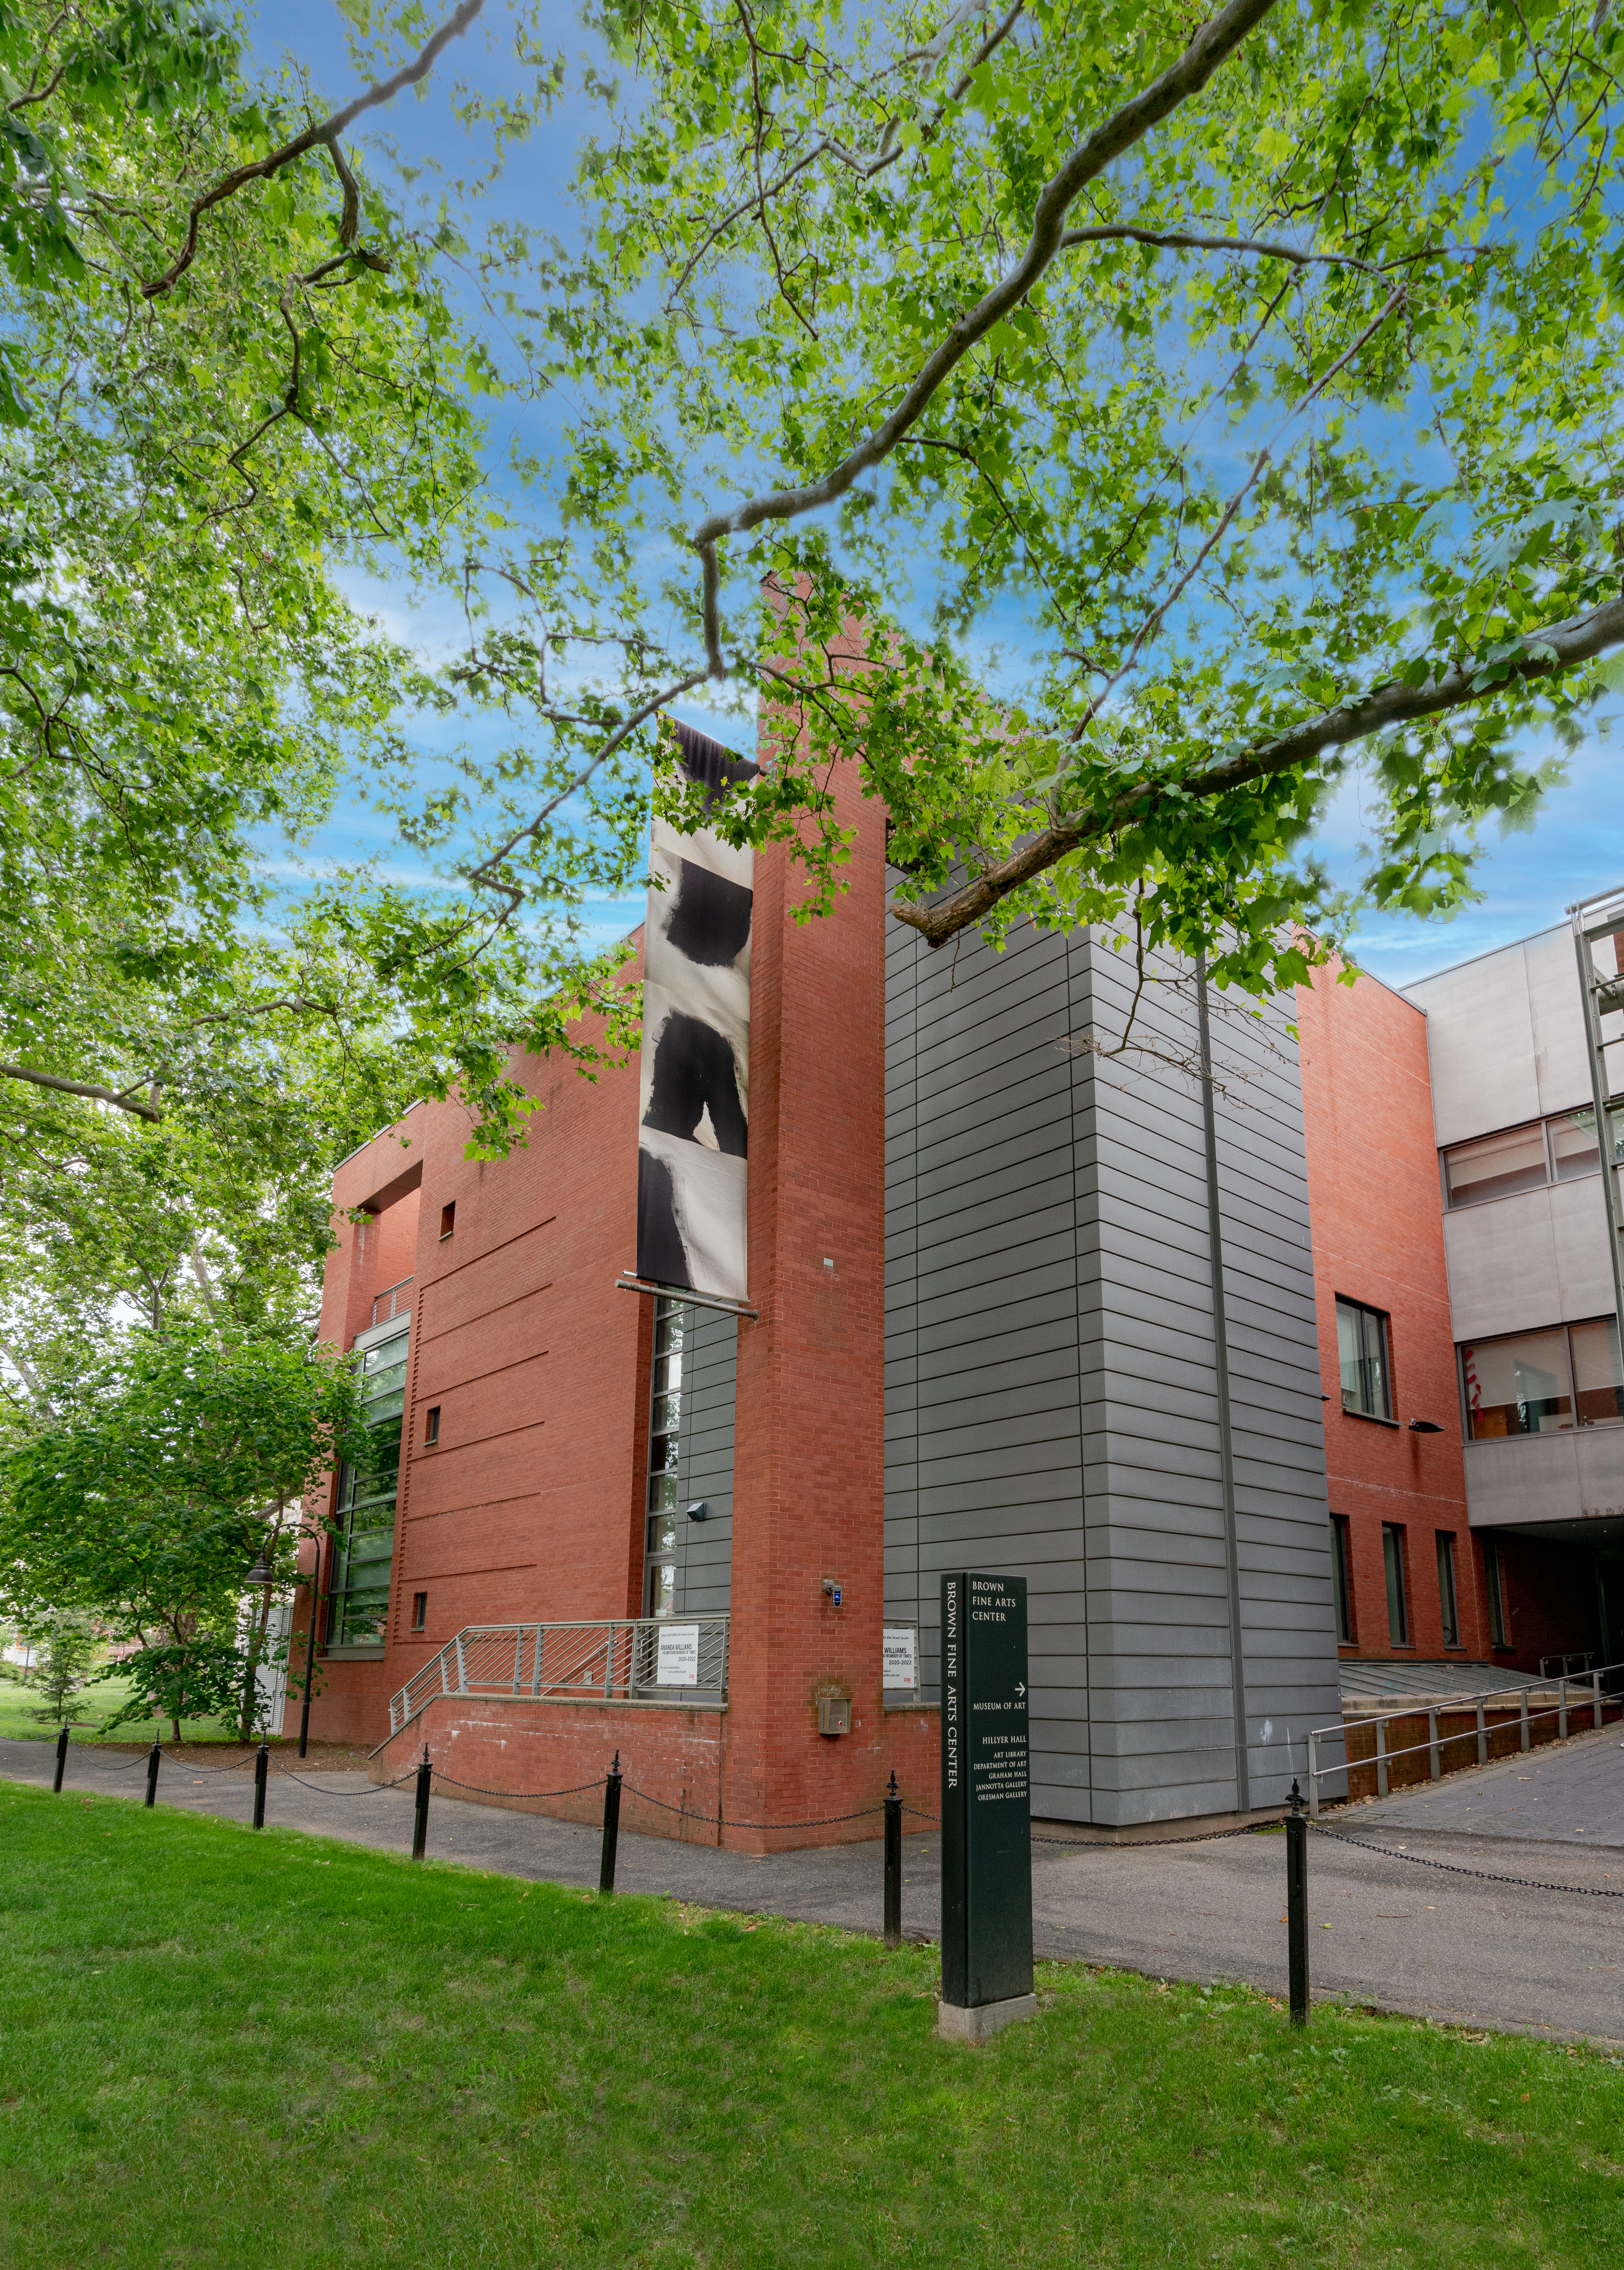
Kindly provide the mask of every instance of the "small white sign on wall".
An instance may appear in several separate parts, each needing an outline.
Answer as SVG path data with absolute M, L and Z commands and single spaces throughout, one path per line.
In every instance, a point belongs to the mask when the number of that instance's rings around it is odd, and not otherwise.
M 884 1628 L 882 1643 L 882 1687 L 886 1691 L 916 1690 L 917 1686 L 916 1632 L 912 1627 Z
M 660 1627 L 657 1641 L 656 1684 L 662 1687 L 693 1687 L 699 1684 L 700 1627 L 696 1624 L 670 1624 Z

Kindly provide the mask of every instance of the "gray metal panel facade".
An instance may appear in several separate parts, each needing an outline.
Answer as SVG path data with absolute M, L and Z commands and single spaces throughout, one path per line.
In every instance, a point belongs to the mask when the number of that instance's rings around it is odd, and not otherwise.
M 703 1523 L 681 1522 L 676 1611 L 689 1615 L 724 1613 L 730 1609 L 735 1413 L 738 1321 L 735 1317 L 685 1304 L 685 1335 L 681 1414 L 678 1460 L 679 1507 L 701 1500 L 708 1503 L 709 1516 Z
M 1221 1460 L 1205 1140 L 1192 987 L 1150 989 L 1135 1027 L 1158 1056 L 1103 1059 L 1078 1044 L 1093 1031 L 1109 1045 L 1124 1029 L 1135 972 L 1105 934 L 1019 935 L 997 955 L 971 937 L 938 953 L 893 924 L 887 959 L 886 1616 L 919 1620 L 927 1693 L 936 1688 L 938 1576 L 956 1565 L 1026 1576 L 1029 1584 L 1034 1809 L 1043 1816 L 1116 1824 L 1227 1809 L 1237 1803 L 1229 1531 Z M 1301 1093 L 1285 1011 L 1236 1016 L 1214 996 L 1215 1120 L 1228 1350 L 1234 1524 L 1251 1803 L 1277 1802 L 1303 1760 L 1302 1732 L 1339 1717 Z

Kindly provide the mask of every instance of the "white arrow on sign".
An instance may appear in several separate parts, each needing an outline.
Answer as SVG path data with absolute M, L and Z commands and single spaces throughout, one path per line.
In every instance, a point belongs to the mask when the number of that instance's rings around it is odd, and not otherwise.
M 1018 1682 L 1017 1687 L 1017 1696 L 1024 1696 L 1027 1691 L 1023 1682 Z

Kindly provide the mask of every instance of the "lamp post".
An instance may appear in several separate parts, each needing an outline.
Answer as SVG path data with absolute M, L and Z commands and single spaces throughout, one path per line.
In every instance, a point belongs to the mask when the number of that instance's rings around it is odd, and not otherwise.
M 312 1693 L 315 1638 L 320 1597 L 320 1579 L 322 1562 L 322 1542 L 319 1532 L 314 1537 L 315 1557 L 311 1576 L 310 1606 L 307 1633 L 307 1656 L 298 1751 L 299 1759 L 303 1760 L 307 1754 Z
M 262 1547 L 255 1562 L 244 1574 L 243 1582 L 245 1587 L 267 1591 L 275 1584 L 274 1573 L 265 1549 Z M 257 1666 L 252 1662 L 250 1651 L 250 1659 L 245 1676 L 243 1696 L 243 1715 L 245 1722 L 251 1727 L 253 1724 L 254 1689 Z

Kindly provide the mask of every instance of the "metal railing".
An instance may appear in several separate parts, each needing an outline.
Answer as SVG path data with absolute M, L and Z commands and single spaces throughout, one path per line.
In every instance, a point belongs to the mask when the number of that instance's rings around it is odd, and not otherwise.
M 1604 1680 L 1624 1671 L 1624 1664 L 1601 1665 L 1580 1675 L 1532 1683 L 1533 1688 L 1557 1687 L 1557 1700 L 1536 1709 L 1531 1707 L 1531 1683 L 1522 1682 L 1440 1700 L 1412 1699 L 1411 1703 L 1357 1718 L 1353 1724 L 1375 1727 L 1375 1755 L 1358 1759 L 1346 1754 L 1348 1721 L 1311 1731 L 1306 1737 L 1309 1814 L 1318 1815 L 1321 1781 L 1374 1765 L 1379 1799 L 1390 1794 L 1389 1767 L 1398 1758 L 1428 1753 L 1430 1780 L 1442 1777 L 1442 1751 L 1447 1743 L 1475 1740 L 1478 1765 L 1488 1763 L 1493 1732 L 1509 1722 L 1509 1712 L 1491 1730 L 1487 1714 L 1500 1697 L 1514 1697 L 1521 1753 L 1531 1747 L 1531 1727 L 1538 1720 L 1556 1717 L 1559 1740 L 1568 1739 L 1570 1712 L 1589 1710 L 1594 1729 L 1602 1727 L 1605 1700 Z M 1426 1716 L 1427 1739 L 1397 1749 L 1388 1747 L 1385 1731 L 1392 1720 Z M 1328 1739 L 1342 1742 L 1345 1755 L 1339 1763 L 1319 1764 L 1319 1743 Z M 1472 1713 L 1474 1729 L 1440 1733 L 1439 1717 Z M 1569 1689 L 1580 1690 L 1571 1702 Z
M 1584 1651 L 1557 1656 L 1541 1657 L 1539 1665 L 1540 1680 L 1547 1680 L 1553 1678 L 1573 1677 L 1576 1673 L 1589 1674 L 1595 1665 L 1595 1651 Z
M 716 1709 L 726 1698 L 730 1618 L 726 1613 L 693 1617 L 467 1627 L 390 1698 L 390 1734 L 397 1732 L 438 1696 L 640 1701 Z
M 404 1296 L 415 1280 L 410 1276 L 386 1289 L 374 1299 L 372 1309 L 372 1322 L 373 1327 L 408 1313 L 411 1302 Z

